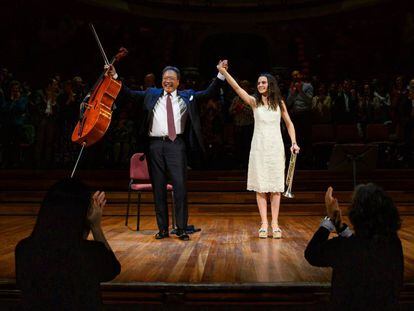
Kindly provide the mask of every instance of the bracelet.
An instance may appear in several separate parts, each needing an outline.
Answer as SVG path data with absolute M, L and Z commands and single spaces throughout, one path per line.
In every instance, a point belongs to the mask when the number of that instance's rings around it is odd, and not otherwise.
M 322 227 L 323 227 L 331 232 L 335 231 L 335 227 L 334 224 L 331 219 L 327 216 L 322 220 L 322 221 L 320 225 Z
M 293 141 L 292 146 L 297 145 L 297 144 L 298 143 L 294 142 Z

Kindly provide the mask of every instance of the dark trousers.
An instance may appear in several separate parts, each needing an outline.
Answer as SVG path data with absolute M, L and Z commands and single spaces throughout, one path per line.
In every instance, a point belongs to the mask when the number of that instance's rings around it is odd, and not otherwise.
M 188 220 L 187 193 L 186 185 L 187 177 L 187 169 L 186 148 L 184 140 L 178 136 L 175 141 L 166 140 L 150 139 L 147 155 L 149 166 L 149 171 L 153 188 L 155 204 L 156 219 L 159 230 L 168 230 L 169 223 L 167 197 L 167 192 L 166 188 L 168 177 L 170 177 L 173 185 L 175 210 L 176 224 L 178 229 L 186 229 Z

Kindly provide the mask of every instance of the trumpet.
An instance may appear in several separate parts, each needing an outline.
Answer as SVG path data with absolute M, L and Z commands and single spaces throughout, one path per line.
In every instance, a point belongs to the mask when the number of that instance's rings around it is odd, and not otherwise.
M 291 192 L 292 188 L 293 178 L 295 168 L 296 158 L 297 160 L 297 155 L 294 151 L 291 155 L 289 163 L 289 166 L 286 178 L 286 184 L 287 188 L 285 192 L 283 194 L 284 197 L 290 198 L 294 198 L 294 194 Z

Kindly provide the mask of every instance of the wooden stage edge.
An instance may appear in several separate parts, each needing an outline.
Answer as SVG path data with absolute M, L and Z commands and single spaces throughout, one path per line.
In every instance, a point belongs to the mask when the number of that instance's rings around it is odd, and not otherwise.
M 305 282 L 301 283 L 280 283 L 224 284 L 207 284 L 165 283 L 161 282 L 149 283 L 132 282 L 128 283 L 113 283 L 103 283 L 101 287 L 103 302 L 105 307 L 111 310 L 124 310 L 130 307 L 135 308 L 139 305 L 139 310 L 180 310 L 190 306 L 204 307 L 203 310 L 222 310 L 219 308 L 224 306 L 225 310 L 234 310 L 230 307 L 235 307 L 235 310 L 248 310 L 259 305 L 276 310 L 324 310 L 329 301 L 330 291 L 330 284 Z M 20 291 L 16 288 L 15 279 L 6 280 L 0 280 L 0 310 L 13 310 L 20 300 Z M 414 304 L 414 284 L 406 282 L 400 296 L 400 304 L 401 310 L 413 310 Z

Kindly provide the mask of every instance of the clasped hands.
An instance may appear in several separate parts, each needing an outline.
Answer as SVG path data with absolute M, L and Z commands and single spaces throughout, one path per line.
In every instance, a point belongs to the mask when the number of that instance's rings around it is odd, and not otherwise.
M 217 66 L 217 70 L 221 73 L 223 74 L 224 72 L 228 70 L 228 60 L 220 60 Z

